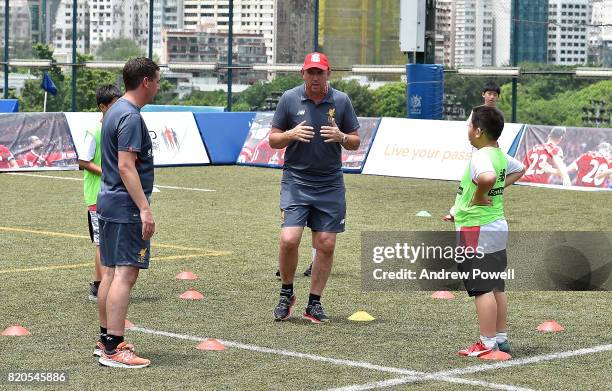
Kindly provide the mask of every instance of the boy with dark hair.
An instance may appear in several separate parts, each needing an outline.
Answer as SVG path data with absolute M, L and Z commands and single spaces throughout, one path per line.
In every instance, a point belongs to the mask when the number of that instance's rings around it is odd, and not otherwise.
M 84 149 L 80 152 L 79 161 L 79 168 L 84 170 L 84 197 L 88 212 L 88 224 L 91 241 L 96 246 L 95 255 L 95 263 L 94 278 L 90 286 L 89 299 L 94 301 L 97 300 L 98 289 L 102 278 L 102 266 L 100 262 L 99 233 L 99 226 L 96 211 L 96 204 L 97 196 L 100 190 L 101 177 L 101 152 L 100 148 L 101 128 L 101 122 L 97 124 L 95 129 L 86 131 L 83 143 Z M 96 103 L 103 115 L 102 118 L 115 101 L 121 97 L 121 91 L 114 85 L 102 85 L 96 91 Z M 99 356 L 101 353 L 99 345 L 93 353 Z
M 455 215 L 454 220 L 459 236 L 459 246 L 475 249 L 484 255 L 479 258 L 468 259 L 458 265 L 459 271 L 468 273 L 470 277 L 463 280 L 469 296 L 474 297 L 480 329 L 480 340 L 466 349 L 459 351 L 462 356 L 481 357 L 494 351 L 501 350 L 507 353 L 511 350 L 507 337 L 507 301 L 505 293 L 505 281 L 501 279 L 483 279 L 475 277 L 473 271 L 477 269 L 493 272 L 503 272 L 507 267 L 506 250 L 508 226 L 504 216 L 503 199 L 504 188 L 516 182 L 523 174 L 525 170 L 522 164 L 502 151 L 498 146 L 497 141 L 501 134 L 504 126 L 504 116 L 496 107 L 480 106 L 473 109 L 471 121 L 468 125 L 468 137 L 471 144 L 477 149 L 473 154 L 461 181 L 454 205 Z
M 126 92 L 108 111 L 103 119 L 101 144 L 102 158 L 102 185 L 97 201 L 100 230 L 101 261 L 105 267 L 98 294 L 101 339 L 105 345 L 99 361 L 104 366 L 128 368 L 142 368 L 151 364 L 149 360 L 136 356 L 133 346 L 124 341 L 125 322 L 131 291 L 137 279 L 140 269 L 148 269 L 150 254 L 150 240 L 155 231 L 155 223 L 150 206 L 150 200 L 154 179 L 154 169 L 151 138 L 140 112 L 141 107 L 153 101 L 160 87 L 160 70 L 156 63 L 147 58 L 136 58 L 127 62 L 122 70 Z
M 496 107 L 497 102 L 499 99 L 501 92 L 501 90 L 499 86 L 496 82 L 491 80 L 486 83 L 483 88 L 482 95 L 484 101 L 484 105 L 491 107 Z

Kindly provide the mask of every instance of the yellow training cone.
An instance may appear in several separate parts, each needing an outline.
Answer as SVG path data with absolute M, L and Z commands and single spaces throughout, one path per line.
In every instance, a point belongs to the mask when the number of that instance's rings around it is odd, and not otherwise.
M 355 321 L 360 321 L 365 322 L 374 320 L 375 318 L 366 312 L 364 311 L 358 311 L 351 315 L 348 319 L 348 320 Z

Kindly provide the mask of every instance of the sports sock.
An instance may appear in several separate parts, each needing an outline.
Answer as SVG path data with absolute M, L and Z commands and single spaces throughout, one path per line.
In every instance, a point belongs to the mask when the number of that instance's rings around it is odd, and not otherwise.
M 308 306 L 313 305 L 314 302 L 320 302 L 321 296 L 310 293 L 309 295 Z
M 487 349 L 492 349 L 496 344 L 496 337 L 490 337 L 480 336 L 480 339 Z
M 293 295 L 293 284 L 282 284 L 281 287 L 280 294 L 281 296 L 285 296 L 291 298 Z
M 104 342 L 106 338 L 107 332 L 107 328 L 100 326 L 100 341 L 104 343 Z
M 104 342 L 105 346 L 105 352 L 108 354 L 114 354 L 118 345 L 123 342 L 124 342 L 124 336 L 117 336 L 109 334 L 107 334 Z
M 504 332 L 498 331 L 495 338 L 497 343 L 499 344 L 500 343 L 506 342 L 508 339 L 507 331 L 502 331 Z

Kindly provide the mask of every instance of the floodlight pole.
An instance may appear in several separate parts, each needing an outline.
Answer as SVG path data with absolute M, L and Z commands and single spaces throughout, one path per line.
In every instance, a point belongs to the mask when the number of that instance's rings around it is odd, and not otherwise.
M 9 19 L 9 14 L 10 16 L 9 7 L 9 0 L 5 0 L 4 31 L 4 92 L 4 98 L 6 99 L 8 98 L 9 80 Z
M 513 21 L 512 19 L 514 33 L 512 37 L 512 49 L 511 58 L 512 66 L 517 67 L 518 59 L 518 44 L 519 14 L 519 0 L 513 0 L 513 5 L 511 14 L 513 15 Z M 517 110 L 517 94 L 518 76 L 514 76 L 512 79 L 512 83 L 511 102 L 512 106 L 511 117 L 511 122 L 516 124 Z
M 154 0 L 149 0 L 149 15 L 148 36 L 148 58 L 152 60 L 153 58 L 153 30 L 154 4 Z
M 232 77 L 233 75 L 232 70 L 233 50 L 232 46 L 233 42 L 233 0 L 229 0 L 229 5 L 228 38 L 228 45 L 227 62 L 228 66 L 227 73 L 227 111 L 230 112 L 232 111 Z
M 73 0 L 72 5 L 72 63 L 71 98 L 71 111 L 76 113 L 77 109 L 76 104 L 77 80 L 77 35 L 77 19 L 78 13 L 77 0 Z
M 313 48 L 315 53 L 319 51 L 319 38 L 318 34 L 319 20 L 319 0 L 314 0 L 314 37 Z

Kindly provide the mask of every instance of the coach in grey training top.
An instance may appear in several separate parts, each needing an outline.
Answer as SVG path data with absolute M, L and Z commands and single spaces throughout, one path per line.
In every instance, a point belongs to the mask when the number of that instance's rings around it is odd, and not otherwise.
M 275 320 L 285 320 L 290 317 L 295 300 L 293 280 L 298 260 L 298 248 L 305 225 L 312 229 L 312 244 L 316 251 L 316 257 L 313 264 L 309 300 L 303 317 L 315 323 L 329 321 L 319 301 L 331 270 L 337 233 L 344 231 L 346 206 L 341 157 L 341 149 L 354 150 L 359 149 L 360 139 L 357 131 L 360 126 L 350 100 L 347 95 L 330 87 L 328 83 L 330 69 L 327 57 L 321 53 L 307 54 L 301 73 L 304 84 L 285 92 L 279 102 L 273 119 L 269 142 L 272 148 L 281 149 L 286 147 L 280 198 L 281 224 L 279 263 L 282 284 L 279 303 L 274 311 Z

